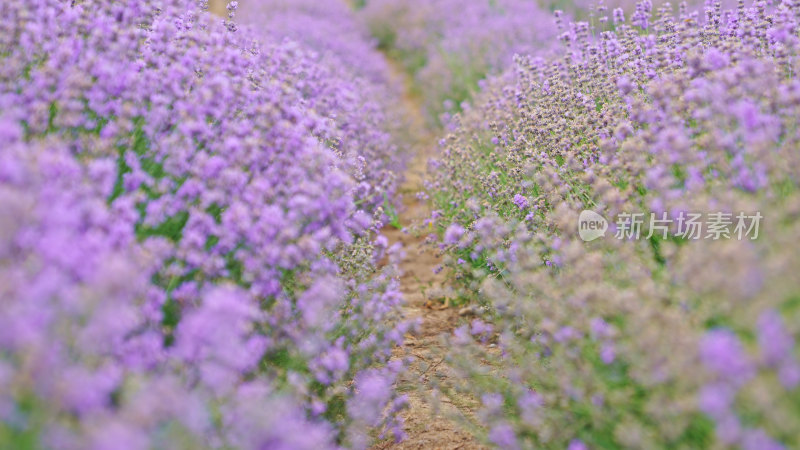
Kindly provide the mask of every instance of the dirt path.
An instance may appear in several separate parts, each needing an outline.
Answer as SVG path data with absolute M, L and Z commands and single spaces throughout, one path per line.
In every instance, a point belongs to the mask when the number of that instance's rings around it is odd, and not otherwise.
M 405 181 L 400 190 L 404 200 L 399 216 L 403 231 L 389 226 L 382 231 L 391 243 L 401 242 L 406 253 L 400 263 L 401 277 L 401 288 L 407 303 L 404 309 L 404 318 L 422 321 L 417 335 L 407 335 L 404 347 L 395 349 L 394 358 L 413 357 L 414 361 L 409 370 L 398 383 L 398 390 L 409 395 L 409 407 L 404 413 L 406 439 L 398 444 L 390 441 L 377 444 L 374 449 L 473 449 L 484 448 L 458 423 L 450 418 L 455 414 L 471 414 L 470 406 L 466 401 L 456 405 L 443 395 L 435 402 L 431 398 L 434 393 L 433 385 L 442 379 L 454 376 L 443 357 L 444 351 L 440 337 L 444 333 L 451 333 L 460 323 L 458 310 L 442 303 L 447 294 L 444 276 L 434 271 L 443 262 L 433 246 L 424 242 L 430 230 L 422 226 L 422 221 L 430 216 L 430 206 L 415 195 L 422 190 L 427 161 L 436 149 L 436 135 L 425 126 L 421 102 L 412 95 L 408 78 L 395 66 L 395 75 L 404 78 L 406 86 L 402 100 L 399 104 L 405 111 L 411 124 L 410 133 L 416 142 L 415 155 L 405 174 Z
M 442 301 L 446 296 L 444 276 L 433 271 L 442 263 L 433 246 L 425 244 L 425 239 L 430 230 L 422 230 L 421 224 L 431 213 L 427 203 L 416 199 L 416 194 L 422 190 L 428 159 L 435 153 L 437 134 L 425 125 L 422 102 L 411 94 L 412 86 L 409 77 L 391 60 L 387 59 L 395 76 L 404 84 L 402 98 L 398 99 L 398 105 L 407 118 L 409 127 L 408 134 L 414 145 L 415 156 L 408 167 L 400 191 L 403 197 L 403 204 L 398 214 L 403 230 L 388 226 L 381 231 L 392 243 L 402 242 L 405 255 L 400 263 L 401 277 L 401 289 L 407 302 L 403 310 L 405 319 L 422 321 L 418 334 L 406 336 L 404 346 L 394 349 L 393 359 L 412 357 L 414 361 L 407 372 L 397 383 L 397 389 L 409 395 L 409 407 L 404 412 L 406 439 L 397 445 L 392 439 L 375 444 L 374 449 L 485 449 L 478 441 L 451 417 L 459 415 L 468 415 L 473 412 L 468 400 L 459 400 L 457 405 L 444 396 L 433 401 L 434 383 L 454 376 L 442 356 L 445 352 L 440 337 L 444 334 L 450 334 L 459 324 L 460 320 L 457 309 L 444 306 Z M 225 18 L 227 0 L 209 0 L 209 9 L 213 13 Z
M 228 2 L 227 0 L 209 0 L 209 11 L 212 13 L 217 15 L 221 17 L 227 17 L 226 6 Z

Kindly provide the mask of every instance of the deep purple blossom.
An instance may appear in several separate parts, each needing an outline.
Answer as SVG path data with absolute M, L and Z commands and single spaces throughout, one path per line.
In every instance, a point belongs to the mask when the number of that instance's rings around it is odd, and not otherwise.
M 524 196 L 520 194 L 515 194 L 513 198 L 513 202 L 519 209 L 524 210 L 528 208 L 529 207 L 529 203 L 528 199 Z

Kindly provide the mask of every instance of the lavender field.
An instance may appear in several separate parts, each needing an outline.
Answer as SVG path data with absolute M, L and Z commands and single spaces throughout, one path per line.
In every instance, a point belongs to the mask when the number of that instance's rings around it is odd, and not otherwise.
M 760 1 L 509 0 L 1 0 L 0 5 L 0 449 L 619 449 L 800 449 L 800 51 L 800 1 Z

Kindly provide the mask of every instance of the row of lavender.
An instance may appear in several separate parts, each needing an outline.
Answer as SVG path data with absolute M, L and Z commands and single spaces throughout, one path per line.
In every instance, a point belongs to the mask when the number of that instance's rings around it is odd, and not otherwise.
M 499 75 L 511 65 L 514 53 L 554 57 L 558 48 L 557 38 L 560 33 L 554 19 L 554 15 L 585 19 L 591 33 L 599 32 L 613 20 L 612 11 L 647 14 L 652 5 L 639 4 L 634 0 L 539 0 L 473 0 L 469 1 L 449 0 L 357 0 L 358 14 L 378 40 L 380 47 L 406 71 L 414 81 L 413 89 L 421 98 L 430 122 L 440 125 L 452 114 L 468 106 L 468 101 L 488 77 Z M 696 11 L 702 7 L 703 0 L 690 0 L 686 7 Z M 722 0 L 722 5 L 735 6 L 736 0 Z
M 390 389 L 398 365 L 386 365 L 391 347 L 400 340 L 406 326 L 395 321 L 400 298 L 389 267 L 377 270 L 376 263 L 389 249 L 373 233 L 385 218 L 383 207 L 391 204 L 403 152 L 393 146 L 390 125 L 399 122 L 387 109 L 390 87 L 386 68 L 362 33 L 338 34 L 334 28 L 316 42 L 294 42 L 211 16 L 202 2 L 133 0 L 109 1 L 12 0 L 0 3 L 0 265 L 0 448 L 324 448 L 342 444 L 364 448 L 381 428 L 398 426 L 394 413 L 404 402 Z M 331 0 L 326 8 L 330 26 L 341 31 L 359 29 L 344 7 Z M 277 19 L 301 28 L 316 14 L 294 1 L 295 12 Z
M 448 266 L 464 297 L 481 299 L 484 316 L 456 330 L 449 356 L 467 382 L 440 388 L 466 391 L 482 401 L 476 418 L 487 441 L 504 448 L 793 448 L 800 445 L 800 352 L 795 341 L 800 333 L 800 258 L 795 250 L 800 230 L 800 128 L 800 3 L 790 0 L 773 5 L 761 2 L 724 11 L 718 2 L 708 2 L 700 13 L 642 1 L 631 14 L 598 8 L 593 22 L 557 23 L 562 49 L 556 57 L 518 56 L 512 69 L 486 83 L 473 106 L 444 121 L 448 134 L 440 142 L 441 156 L 433 162 L 427 191 L 436 208 L 433 217 Z M 453 50 L 467 59 L 470 51 Z

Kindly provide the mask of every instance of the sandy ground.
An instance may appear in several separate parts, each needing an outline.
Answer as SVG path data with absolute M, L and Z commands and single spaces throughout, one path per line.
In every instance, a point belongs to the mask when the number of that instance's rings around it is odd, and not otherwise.
M 401 263 L 401 288 L 407 303 L 403 310 L 406 319 L 421 319 L 419 334 L 407 336 L 403 347 L 394 350 L 395 358 L 411 356 L 414 360 L 406 374 L 398 381 L 397 389 L 409 395 L 409 407 L 402 415 L 405 421 L 406 438 L 402 443 L 383 442 L 373 447 L 379 449 L 467 449 L 484 448 L 451 417 L 455 414 L 467 414 L 471 412 L 466 400 L 457 406 L 448 399 L 440 397 L 437 408 L 430 397 L 433 393 L 433 384 L 454 376 L 443 357 L 441 334 L 451 332 L 460 324 L 457 309 L 444 306 L 442 302 L 444 277 L 434 274 L 434 268 L 442 262 L 431 246 L 424 243 L 424 235 L 412 231 L 406 233 L 390 227 L 383 232 L 393 242 L 402 242 L 406 254 Z M 411 166 L 404 189 L 407 201 L 405 211 L 400 213 L 400 222 L 407 226 L 427 216 L 427 207 L 413 197 L 413 193 L 419 190 L 418 180 L 421 164 L 418 160 Z
M 414 361 L 407 372 L 398 382 L 397 389 L 409 395 L 409 407 L 403 414 L 407 436 L 403 442 L 385 441 L 375 445 L 374 449 L 472 449 L 485 448 L 452 417 L 469 415 L 473 412 L 470 399 L 452 399 L 438 395 L 438 401 L 432 401 L 433 386 L 455 376 L 443 357 L 444 351 L 441 334 L 450 334 L 465 319 L 460 317 L 457 308 L 445 306 L 446 282 L 444 274 L 435 274 L 434 270 L 442 261 L 435 248 L 424 240 L 431 230 L 422 226 L 422 221 L 430 216 L 430 208 L 427 202 L 417 200 L 416 193 L 422 190 L 428 159 L 435 153 L 437 136 L 425 126 L 421 102 L 411 94 L 410 82 L 398 67 L 393 67 L 396 76 L 405 80 L 406 90 L 398 106 L 402 107 L 410 123 L 410 133 L 415 141 L 415 157 L 409 165 L 401 190 L 403 205 L 398 215 L 402 230 L 387 226 L 382 233 L 393 243 L 402 242 L 405 255 L 400 263 L 401 277 L 401 289 L 407 302 L 403 312 L 406 319 L 422 321 L 417 335 L 408 335 L 402 348 L 395 349 L 394 358 L 412 357 Z
M 226 6 L 228 2 L 225 0 L 209 0 L 209 11 L 213 13 L 222 17 L 227 17 Z

